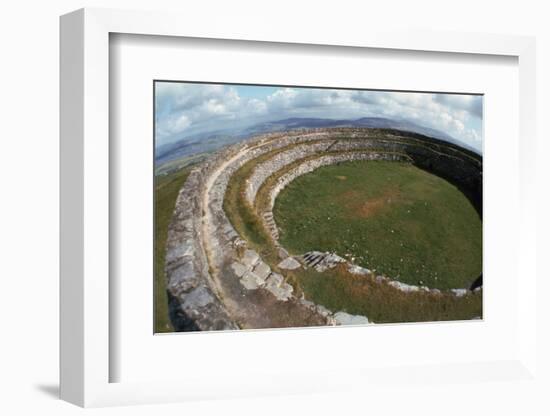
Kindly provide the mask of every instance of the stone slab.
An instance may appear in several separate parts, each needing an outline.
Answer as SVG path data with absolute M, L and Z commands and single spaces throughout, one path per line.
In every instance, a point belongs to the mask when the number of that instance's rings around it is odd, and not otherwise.
M 238 262 L 235 262 L 231 264 L 231 267 L 234 272 L 238 277 L 242 277 L 248 270 L 248 268 L 244 265 L 243 264 Z
M 253 272 L 263 281 L 265 281 L 271 272 L 270 268 L 265 262 L 261 261 L 254 267 Z
M 359 315 L 352 315 L 345 312 L 338 312 L 333 315 L 335 320 L 338 325 L 364 325 L 370 323 L 367 317 Z
M 258 275 L 251 271 L 247 271 L 242 277 L 240 280 L 241 284 L 248 290 L 254 290 L 264 285 L 265 281 L 258 276 Z
M 283 260 L 278 264 L 278 268 L 283 269 L 290 270 L 294 270 L 301 267 L 301 265 L 297 260 L 292 257 L 287 257 L 287 258 Z
M 293 288 L 290 284 L 286 283 L 282 283 L 280 286 L 270 287 L 266 287 L 268 291 L 270 291 L 277 299 L 278 300 L 282 301 L 286 301 L 292 297 L 293 289 Z
M 183 297 L 182 309 L 187 310 L 198 311 L 208 305 L 214 302 L 215 298 L 214 296 L 208 288 L 204 286 L 199 286 Z
M 189 261 L 172 270 L 169 276 L 170 276 L 168 283 L 168 288 L 173 295 L 178 296 L 183 292 L 188 292 L 199 284 L 199 277 L 196 271 L 192 262 Z
M 458 297 L 462 297 L 466 295 L 468 292 L 468 290 L 466 289 L 453 289 L 449 290 L 456 296 Z
M 249 249 L 247 249 L 244 254 L 241 260 L 242 264 L 244 264 L 247 268 L 251 269 L 259 260 L 260 259 L 258 253 L 253 250 Z

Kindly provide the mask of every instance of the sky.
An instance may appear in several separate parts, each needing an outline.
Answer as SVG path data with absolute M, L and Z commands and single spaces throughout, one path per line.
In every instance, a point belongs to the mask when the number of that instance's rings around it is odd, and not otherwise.
M 155 89 L 155 120 L 156 124 L 155 143 L 157 147 L 199 134 L 223 130 L 245 128 L 261 122 L 280 120 L 293 117 L 308 117 L 338 119 L 355 119 L 363 117 L 382 117 L 397 120 L 410 121 L 422 126 L 439 130 L 475 149 L 482 150 L 482 96 L 470 95 L 356 90 L 322 89 L 308 88 L 187 83 L 173 82 L 157 82 Z

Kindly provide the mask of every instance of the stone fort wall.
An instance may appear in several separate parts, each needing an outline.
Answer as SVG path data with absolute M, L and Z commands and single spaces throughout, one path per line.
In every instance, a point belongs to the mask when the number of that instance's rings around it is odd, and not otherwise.
M 228 219 L 223 209 L 224 196 L 231 176 L 246 163 L 262 155 L 292 146 L 287 150 L 283 150 L 257 166 L 248 180 L 245 199 L 252 204 L 258 191 L 267 178 L 290 163 L 315 155 L 320 157 L 307 160 L 279 178 L 269 195 L 271 209 L 279 192 L 294 179 L 319 167 L 348 160 L 391 160 L 408 161 L 442 176 L 459 186 L 481 211 L 481 156 L 453 145 L 412 134 L 390 131 L 376 131 L 361 129 L 314 129 L 290 132 L 266 134 L 228 147 L 210 157 L 193 170 L 181 189 L 177 199 L 167 238 L 165 267 L 170 316 L 176 330 L 190 330 L 235 329 L 239 327 L 221 298 L 219 285 L 212 275 L 229 263 L 238 259 L 237 247 L 246 247 L 246 241 L 242 240 Z M 280 281 L 271 293 L 280 293 Z M 267 269 L 266 280 L 274 273 Z

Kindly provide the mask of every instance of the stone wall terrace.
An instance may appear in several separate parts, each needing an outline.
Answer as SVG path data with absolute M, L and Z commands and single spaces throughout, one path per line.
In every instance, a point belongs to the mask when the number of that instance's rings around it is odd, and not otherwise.
M 330 146 L 336 142 L 333 140 L 326 140 L 321 142 L 310 144 L 306 144 L 295 146 L 288 150 L 280 152 L 268 160 L 257 165 L 252 174 L 247 180 L 246 189 L 246 198 L 249 204 L 253 204 L 259 189 L 268 177 L 278 170 L 299 159 L 304 158 L 313 154 L 323 152 Z
M 260 188 L 269 176 L 298 160 L 304 159 L 303 163 L 279 177 L 269 193 L 269 206 L 271 212 L 276 196 L 293 180 L 322 166 L 353 160 L 386 160 L 407 161 L 440 175 L 460 186 L 471 199 L 481 201 L 481 156 L 453 145 L 412 134 L 389 131 L 342 128 L 338 129 L 305 129 L 289 132 L 263 134 L 250 140 L 232 145 L 212 155 L 192 171 L 179 193 L 167 237 L 165 266 L 170 316 L 176 330 L 238 329 L 239 325 L 228 311 L 226 302 L 221 301 L 219 281 L 221 270 L 227 270 L 227 265 L 239 261 L 236 246 L 246 246 L 228 219 L 223 209 L 224 196 L 232 175 L 246 163 L 267 153 L 291 146 L 259 164 L 253 171 L 246 186 L 246 198 L 252 205 Z M 249 285 L 253 281 L 249 278 L 257 271 L 245 275 Z M 267 267 L 259 258 L 257 267 L 263 268 Z M 319 157 L 309 158 L 317 153 Z
M 169 303 L 169 315 L 175 330 L 225 330 L 238 329 L 237 324 L 230 317 L 224 304 L 220 301 L 216 286 L 209 270 L 212 261 L 221 264 L 232 247 L 231 243 L 238 235 L 223 211 L 223 200 L 228 181 L 232 174 L 246 162 L 266 152 L 295 143 L 317 140 L 327 135 L 326 132 L 308 131 L 299 131 L 292 134 L 275 133 L 262 135 L 244 143 L 232 145 L 213 155 L 192 171 L 179 192 L 168 234 L 166 245 L 165 270 Z M 211 212 L 214 231 L 209 240 L 213 258 L 209 259 L 204 242 L 203 217 L 207 209 Z M 206 188 L 213 175 L 217 176 L 208 192 L 209 206 L 204 206 Z M 233 163 L 224 165 L 234 157 Z

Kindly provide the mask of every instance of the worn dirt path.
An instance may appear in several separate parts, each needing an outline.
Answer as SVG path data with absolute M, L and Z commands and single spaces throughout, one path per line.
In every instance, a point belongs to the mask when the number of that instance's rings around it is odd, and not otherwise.
M 212 173 L 206 181 L 202 199 L 203 213 L 201 228 L 201 240 L 208 260 L 210 280 L 212 288 L 227 310 L 232 319 L 236 321 L 241 328 L 264 328 L 314 326 L 326 325 L 325 318 L 301 304 L 297 300 L 279 301 L 270 293 L 265 290 L 247 290 L 243 288 L 239 280 L 229 269 L 222 258 L 217 258 L 216 250 L 215 243 L 217 231 L 214 222 L 214 214 L 211 208 L 211 191 L 221 174 L 235 162 L 247 153 L 264 145 L 265 143 L 242 149 L 218 167 Z
M 211 242 L 211 238 L 215 233 L 214 227 L 212 223 L 212 211 L 210 205 L 210 191 L 222 172 L 234 162 L 243 156 L 250 149 L 246 148 L 241 148 L 235 155 L 221 164 L 209 177 L 206 182 L 202 200 L 203 210 L 204 214 L 202 218 L 201 236 L 202 242 L 207 258 L 212 286 L 221 301 L 229 299 L 224 292 L 224 290 L 217 277 L 219 271 L 213 258 L 213 251 Z M 233 310 L 236 306 L 230 304 L 225 306 Z

